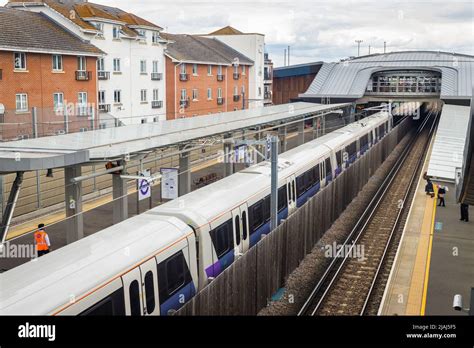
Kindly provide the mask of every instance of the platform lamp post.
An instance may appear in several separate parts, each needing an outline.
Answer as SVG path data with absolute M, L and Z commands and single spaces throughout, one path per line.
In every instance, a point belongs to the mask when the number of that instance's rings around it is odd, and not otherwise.
M 463 308 L 463 300 L 462 295 L 458 294 L 455 295 L 453 299 L 453 309 L 457 311 L 461 311 L 467 313 L 471 316 L 474 316 L 474 286 L 473 288 L 471 288 L 470 308 Z

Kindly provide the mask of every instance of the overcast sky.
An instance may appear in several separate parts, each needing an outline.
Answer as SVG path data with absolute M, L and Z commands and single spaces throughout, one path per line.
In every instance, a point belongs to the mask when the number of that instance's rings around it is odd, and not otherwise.
M 367 54 L 369 44 L 372 53 L 383 52 L 383 42 L 387 41 L 387 51 L 422 49 L 452 51 L 460 53 L 474 54 L 474 1 L 395 1 L 389 0 L 367 1 L 351 1 L 337 0 L 325 1 L 311 0 L 206 0 L 91 0 L 94 2 L 117 7 L 136 14 L 161 26 L 171 33 L 207 33 L 224 26 L 230 25 L 244 32 L 256 32 L 265 34 L 266 48 L 277 67 L 283 65 L 283 52 L 286 45 L 291 45 L 291 64 L 319 61 L 336 61 L 342 58 L 357 54 L 356 38 L 364 41 L 361 45 L 361 54 Z

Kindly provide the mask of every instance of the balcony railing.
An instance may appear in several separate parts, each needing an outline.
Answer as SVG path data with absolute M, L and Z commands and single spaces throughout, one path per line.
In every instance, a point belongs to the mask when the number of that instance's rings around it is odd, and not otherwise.
M 86 106 L 82 106 L 80 105 L 76 107 L 76 116 L 92 116 L 93 112 L 93 111 L 92 107 Z
M 233 100 L 234 102 L 238 102 L 240 99 L 240 95 L 233 95 Z
M 218 96 L 217 101 L 217 105 L 223 105 L 225 100 L 224 98 L 219 98 Z
M 264 95 L 264 99 L 272 99 L 272 93 L 270 92 L 265 92 Z
M 234 80 L 238 80 L 240 77 L 240 73 L 233 73 L 233 78 Z
M 98 104 L 98 108 L 99 112 L 110 112 L 111 106 L 111 104 Z
M 182 81 L 188 81 L 189 77 L 189 74 L 181 73 L 180 74 L 179 78 L 181 82 Z
M 98 80 L 109 80 L 110 78 L 110 72 L 106 71 L 98 71 L 97 74 Z
M 218 74 L 217 77 L 217 81 L 224 81 L 224 75 L 222 74 Z
M 189 107 L 189 99 L 184 99 L 186 100 L 180 100 L 180 106 L 181 108 L 185 108 Z
M 157 108 L 162 108 L 163 104 L 163 101 L 152 101 L 151 104 L 152 108 L 156 109 Z
M 76 71 L 76 80 L 79 81 L 89 81 L 91 78 L 91 72 L 89 71 Z
M 162 80 L 163 76 L 163 74 L 162 73 L 152 72 L 151 75 L 151 80 L 153 80 L 157 81 Z

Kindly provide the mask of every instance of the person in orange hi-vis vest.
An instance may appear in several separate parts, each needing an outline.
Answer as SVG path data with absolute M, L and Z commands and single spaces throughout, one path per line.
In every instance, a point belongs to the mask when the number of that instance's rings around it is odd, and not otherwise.
M 38 227 L 38 231 L 34 233 L 34 238 L 38 257 L 42 256 L 50 252 L 50 242 L 48 234 L 44 231 L 44 224 L 39 224 Z

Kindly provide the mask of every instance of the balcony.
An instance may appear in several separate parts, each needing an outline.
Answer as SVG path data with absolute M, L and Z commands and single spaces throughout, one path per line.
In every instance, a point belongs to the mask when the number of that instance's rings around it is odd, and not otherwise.
M 98 108 L 99 112 L 110 112 L 111 106 L 111 104 L 98 104 Z
M 224 81 L 224 77 L 225 78 L 223 74 L 218 74 L 217 77 L 217 81 Z
M 162 80 L 163 76 L 163 74 L 162 73 L 152 72 L 151 75 L 151 80 L 158 81 Z
M 189 78 L 189 74 L 181 73 L 180 72 L 179 77 L 180 81 L 188 81 Z
M 97 74 L 98 80 L 109 80 L 110 78 L 110 72 L 106 71 L 98 71 Z
M 89 81 L 91 78 L 91 72 L 89 71 L 76 71 L 75 76 L 77 81 Z
M 272 92 L 265 92 L 264 95 L 264 99 L 269 100 L 273 99 L 272 98 Z
M 240 99 L 240 95 L 233 95 L 233 100 L 234 102 L 238 102 Z
M 238 80 L 240 77 L 240 73 L 233 73 L 233 78 L 234 80 Z
M 162 108 L 163 104 L 163 101 L 153 101 L 152 100 L 151 105 L 153 109 Z
M 93 111 L 92 107 L 79 105 L 76 108 L 76 116 L 92 116 L 93 112 Z
M 189 107 L 189 99 L 184 99 L 186 100 L 180 100 L 180 108 L 185 108 Z
M 219 98 L 218 96 L 217 101 L 217 105 L 223 105 L 225 100 L 224 98 Z

